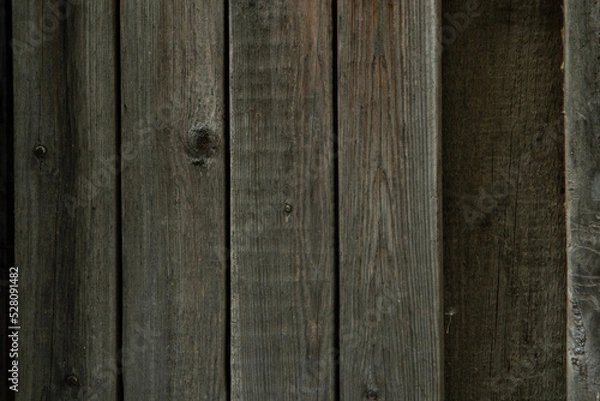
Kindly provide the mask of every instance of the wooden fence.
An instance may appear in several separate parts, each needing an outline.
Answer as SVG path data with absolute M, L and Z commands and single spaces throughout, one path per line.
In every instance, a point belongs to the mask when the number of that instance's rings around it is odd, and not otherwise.
M 3 357 L 2 381 L 14 387 L 13 360 L 18 362 L 18 394 L 2 386 L 0 399 L 50 400 L 269 400 L 473 400 L 598 401 L 600 391 L 600 3 L 590 0 L 487 0 L 305 0 L 299 1 L 223 0 L 57 0 L 2 0 L 2 41 L 11 37 L 12 65 L 2 51 L 2 204 L 11 205 L 14 172 L 14 209 L 2 214 L 2 314 L 6 323 L 10 290 L 16 294 L 12 265 L 18 267 L 18 318 L 3 326 L 1 347 L 13 349 L 18 334 L 18 358 Z

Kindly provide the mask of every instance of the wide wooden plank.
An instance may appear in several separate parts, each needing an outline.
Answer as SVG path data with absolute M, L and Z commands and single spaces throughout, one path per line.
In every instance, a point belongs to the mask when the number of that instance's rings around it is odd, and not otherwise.
M 223 72 L 225 55 L 223 2 L 214 0 L 195 1 L 175 0 L 145 1 L 134 0 L 121 2 L 122 125 L 123 273 L 123 348 L 124 400 L 227 400 L 226 366 L 227 282 L 226 205 Z
M 440 139 L 440 84 L 439 3 L 434 0 L 369 1 L 343 0 L 338 2 L 339 147 L 340 253 L 340 400 L 442 400 L 442 339 L 441 268 Z
M 453 400 L 565 400 L 565 276 L 564 177 L 562 119 L 562 88 L 561 1 L 541 0 L 521 2 L 507 0 L 479 1 L 448 0 L 443 3 L 443 156 L 445 304 L 445 378 L 446 398 Z
M 20 316 L 18 400 L 57 400 L 74 399 L 115 400 L 117 395 L 117 242 L 116 175 L 104 166 L 103 160 L 114 156 L 116 149 L 117 125 L 115 57 L 115 10 L 113 1 L 69 2 L 60 7 L 42 0 L 13 1 L 14 100 L 15 122 L 15 223 L 16 261 L 19 267 Z
M 293 2 L 241 0 L 230 2 L 231 86 L 231 240 L 232 261 L 231 292 L 232 306 L 231 337 L 232 400 L 334 400 L 335 366 L 333 297 L 335 253 L 332 74 L 331 2 L 326 0 L 310 0 Z
M 600 4 L 596 1 L 586 0 L 582 1 L 566 0 L 565 5 L 565 105 L 566 134 L 567 237 L 568 261 L 568 286 L 567 399 L 571 401 L 600 400 L 600 204 L 600 79 Z

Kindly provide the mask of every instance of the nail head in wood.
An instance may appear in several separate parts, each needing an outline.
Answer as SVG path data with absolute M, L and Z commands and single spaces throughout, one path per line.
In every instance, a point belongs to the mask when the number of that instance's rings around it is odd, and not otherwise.
M 79 381 L 77 377 L 74 375 L 70 375 L 65 378 L 65 380 L 66 384 L 72 387 L 75 387 L 79 385 Z
M 34 155 L 38 158 L 43 158 L 47 153 L 47 149 L 45 146 L 41 145 L 37 145 L 34 149 Z

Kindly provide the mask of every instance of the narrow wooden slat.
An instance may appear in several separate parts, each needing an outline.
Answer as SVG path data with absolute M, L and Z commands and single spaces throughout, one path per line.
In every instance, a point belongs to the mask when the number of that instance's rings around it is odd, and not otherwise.
M 562 116 L 561 28 L 562 22 L 561 2 L 554 0 L 520 2 L 507 0 L 481 1 L 448 0 L 444 2 L 443 25 L 443 155 L 445 306 L 445 377 L 446 399 L 454 400 L 565 400 L 565 276 L 564 179 Z
M 16 400 L 55 400 L 74 399 L 115 400 L 117 395 L 117 284 L 116 280 L 117 250 L 116 179 L 114 172 L 104 166 L 102 160 L 113 156 L 116 148 L 115 33 L 114 1 L 70 2 L 58 9 L 53 2 L 29 0 L 13 2 L 13 28 L 15 119 L 15 224 L 16 260 L 19 267 L 20 316 L 19 389 Z
M 565 4 L 565 102 L 566 136 L 567 233 L 568 257 L 568 301 L 567 384 L 569 401 L 600 400 L 600 199 L 600 3 L 589 0 L 581 1 L 567 0 Z
M 227 266 L 226 227 L 225 167 L 223 63 L 225 59 L 223 2 L 214 0 L 194 1 L 132 1 L 121 2 L 122 127 L 123 271 L 123 361 L 124 400 L 225 400 L 227 396 L 226 373 Z
M 333 346 L 334 231 L 334 214 L 332 74 L 331 2 L 323 0 L 312 0 L 287 2 L 243 0 L 230 2 L 231 86 L 231 177 L 232 309 L 231 336 L 232 400 L 334 400 L 334 368 L 336 351 Z
M 341 400 L 442 400 L 442 391 L 441 217 L 440 192 L 440 85 L 439 4 L 433 0 L 372 1 L 340 0 L 338 6 L 339 141 L 340 259 L 340 374 Z

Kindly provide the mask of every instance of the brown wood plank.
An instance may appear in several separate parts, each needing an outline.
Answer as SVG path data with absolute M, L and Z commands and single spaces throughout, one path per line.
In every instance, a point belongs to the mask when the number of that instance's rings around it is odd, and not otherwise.
M 567 384 L 569 401 L 600 400 L 600 193 L 600 20 L 600 4 L 596 1 L 579 1 L 567 0 L 565 4 L 565 103 L 566 137 L 567 234 L 568 256 L 568 299 Z
M 227 399 L 226 366 L 227 289 L 226 272 L 227 265 L 226 222 L 224 112 L 224 7 L 222 1 L 145 1 L 121 1 L 122 124 L 123 270 L 123 296 L 124 400 L 223 400 Z
M 334 369 L 336 351 L 333 347 L 333 301 L 335 250 L 333 142 L 331 2 L 322 0 L 291 2 L 242 0 L 230 2 L 231 86 L 231 157 L 232 329 L 231 336 L 232 400 L 334 400 Z
M 19 267 L 20 317 L 19 375 L 20 379 L 17 400 L 55 400 L 74 399 L 115 400 L 117 395 L 117 242 L 116 175 L 104 167 L 102 160 L 113 156 L 116 149 L 115 32 L 116 32 L 114 1 L 71 2 L 57 9 L 52 1 L 30 0 L 13 2 L 13 29 L 15 117 L 15 223 L 16 260 Z
M 565 400 L 565 275 L 564 176 L 562 118 L 562 88 L 561 1 L 539 0 L 524 2 L 506 0 L 480 1 L 446 0 L 443 4 L 444 61 L 443 66 L 443 130 L 445 313 L 445 378 L 446 398 L 452 400 Z
M 440 10 L 436 0 L 369 1 L 343 0 L 338 2 L 339 146 L 340 252 L 340 376 L 341 400 L 442 400 L 442 301 L 440 171 L 440 45 L 438 41 Z

